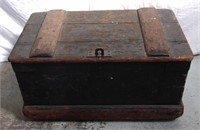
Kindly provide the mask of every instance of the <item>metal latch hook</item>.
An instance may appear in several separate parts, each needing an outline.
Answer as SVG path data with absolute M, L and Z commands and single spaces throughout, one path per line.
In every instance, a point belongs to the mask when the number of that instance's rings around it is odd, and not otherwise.
M 104 55 L 104 49 L 100 48 L 96 48 L 98 49 L 95 49 L 95 56 L 98 57 L 103 57 Z

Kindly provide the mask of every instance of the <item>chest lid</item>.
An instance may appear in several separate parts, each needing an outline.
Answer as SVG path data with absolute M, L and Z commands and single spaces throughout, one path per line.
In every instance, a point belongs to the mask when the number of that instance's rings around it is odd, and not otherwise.
M 141 62 L 164 61 L 190 61 L 192 58 L 192 52 L 175 16 L 171 10 L 150 8 L 143 8 L 136 10 L 126 10 L 104 11 L 76 11 L 72 12 L 61 10 L 54 10 L 46 12 L 32 14 L 27 23 L 14 48 L 9 57 L 9 61 L 14 62 L 89 62 L 132 62 L 137 61 Z

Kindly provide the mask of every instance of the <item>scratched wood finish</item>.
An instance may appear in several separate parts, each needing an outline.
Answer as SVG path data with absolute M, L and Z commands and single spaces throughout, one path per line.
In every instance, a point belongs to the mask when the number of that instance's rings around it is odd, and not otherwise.
M 158 14 L 157 10 L 154 8 L 142 8 L 144 9 L 139 9 L 138 12 L 140 22 L 141 26 L 142 33 L 144 38 L 144 43 L 146 51 L 146 53 L 150 56 L 168 56 L 169 54 L 168 55 L 169 48 L 166 41 L 163 30 L 163 27 L 159 17 Z
M 146 121 L 151 120 L 149 121 L 156 120 L 171 120 L 176 118 L 182 115 L 183 113 L 183 107 L 182 103 L 177 105 L 128 105 L 130 106 L 124 105 L 119 105 L 101 106 L 103 105 L 95 106 L 89 105 L 88 107 L 87 105 L 81 106 L 82 105 L 71 106 L 24 106 L 23 111 L 26 116 L 33 120 L 55 120 L 82 121 L 117 121 L 144 120 Z
M 61 28 L 65 15 L 65 11 L 61 10 L 52 10 L 54 11 L 50 11 L 47 13 L 43 23 L 38 34 L 34 44 L 30 53 L 30 57 L 52 57 L 55 51 L 56 46 L 58 37 L 59 37 L 60 32 Z

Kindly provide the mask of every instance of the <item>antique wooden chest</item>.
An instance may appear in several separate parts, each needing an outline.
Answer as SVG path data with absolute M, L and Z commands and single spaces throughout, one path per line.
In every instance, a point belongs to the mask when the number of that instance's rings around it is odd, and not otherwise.
M 193 55 L 186 39 L 175 16 L 172 11 L 167 9 L 142 8 L 137 10 L 94 11 L 78 11 L 72 12 L 61 10 L 54 10 L 46 12 L 32 14 L 9 57 L 12 66 L 17 78 L 24 102 L 23 112 L 29 118 L 37 120 L 172 120 L 182 115 L 183 111 L 182 97 L 185 81 Z

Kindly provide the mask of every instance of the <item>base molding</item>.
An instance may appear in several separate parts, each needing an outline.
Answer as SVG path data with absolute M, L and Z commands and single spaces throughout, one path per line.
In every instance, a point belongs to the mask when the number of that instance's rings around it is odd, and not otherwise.
M 178 105 L 72 105 L 54 106 L 40 105 L 29 106 L 25 105 L 23 108 L 23 112 L 25 116 L 33 120 L 58 120 L 79 121 L 132 121 L 138 121 L 143 120 L 143 121 L 164 120 L 172 120 L 182 115 L 183 113 L 183 105 L 182 103 Z

